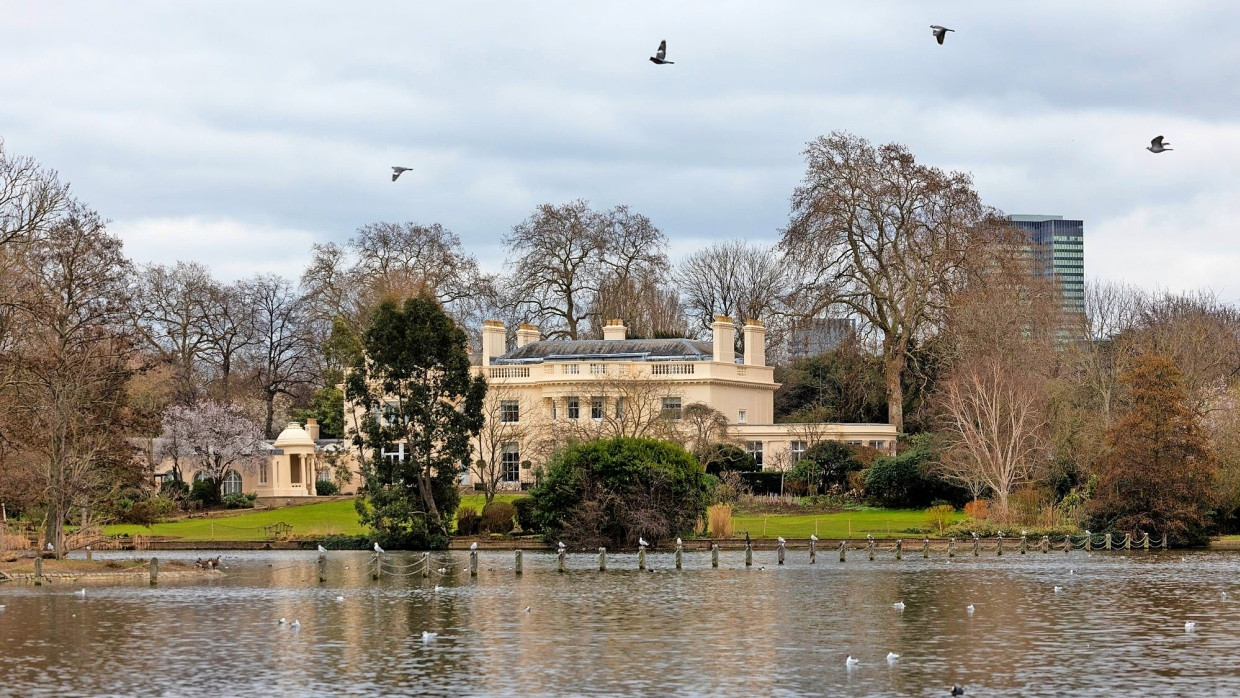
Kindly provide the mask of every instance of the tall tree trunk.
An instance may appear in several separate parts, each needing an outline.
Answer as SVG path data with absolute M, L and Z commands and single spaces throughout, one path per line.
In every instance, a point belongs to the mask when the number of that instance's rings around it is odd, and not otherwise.
M 888 422 L 894 426 L 898 434 L 904 432 L 903 415 L 903 397 L 902 378 L 906 365 L 906 354 L 902 346 L 888 342 L 884 342 L 884 364 L 886 380 L 886 394 L 888 405 Z

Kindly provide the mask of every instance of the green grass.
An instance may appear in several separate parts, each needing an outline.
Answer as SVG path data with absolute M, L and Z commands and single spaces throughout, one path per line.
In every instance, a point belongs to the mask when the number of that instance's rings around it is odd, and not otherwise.
M 103 531 L 108 536 L 133 535 L 171 537 L 191 541 L 244 541 L 265 540 L 269 537 L 263 527 L 279 522 L 291 524 L 290 536 L 296 538 L 315 538 L 331 535 L 358 535 L 368 532 L 358 522 L 352 499 L 241 513 L 235 515 L 188 519 L 156 524 L 149 527 L 137 525 L 109 525 Z M 480 494 L 462 495 L 461 506 L 469 506 L 480 512 L 485 498 Z M 509 502 L 521 495 L 513 494 L 496 494 L 496 500 Z
M 807 538 L 812 534 L 825 538 L 863 538 L 868 534 L 878 538 L 906 538 L 910 536 L 924 534 L 909 533 L 907 529 L 928 529 L 931 525 L 928 521 L 924 510 L 860 509 L 827 514 L 734 516 L 732 520 L 734 536 L 743 537 L 745 530 L 754 538 L 774 538 L 780 536 L 791 538 Z M 957 512 L 948 524 L 963 519 L 963 514 Z

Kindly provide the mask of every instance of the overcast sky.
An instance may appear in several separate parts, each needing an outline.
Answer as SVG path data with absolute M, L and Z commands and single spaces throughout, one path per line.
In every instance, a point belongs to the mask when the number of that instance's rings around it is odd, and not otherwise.
M 674 258 L 721 238 L 774 241 L 787 220 L 790 194 L 804 174 L 804 143 L 837 128 L 877 142 L 903 142 L 924 163 L 971 172 L 982 200 L 1008 213 L 1056 214 L 1085 220 L 1086 275 L 1154 288 L 1212 288 L 1231 301 L 1240 296 L 1240 39 L 1240 3 L 1231 0 L 1018 2 L 831 1 L 566 2 L 72 2 L 0 0 L 0 133 L 10 154 L 31 155 L 72 184 L 76 194 L 106 216 L 136 262 L 202 261 L 224 280 L 267 270 L 298 278 L 314 241 L 345 241 L 362 224 L 378 221 L 438 222 L 455 232 L 487 269 L 499 270 L 505 257 L 498 238 L 541 203 L 586 198 L 599 210 L 623 203 L 649 216 L 671 239 Z M 665 38 L 673 65 L 658 67 L 646 60 Z M 1143 149 L 1161 133 L 1176 150 L 1156 156 Z M 929 24 L 953 27 L 944 46 L 935 45 Z M 393 184 L 389 167 L 400 164 L 415 168 Z

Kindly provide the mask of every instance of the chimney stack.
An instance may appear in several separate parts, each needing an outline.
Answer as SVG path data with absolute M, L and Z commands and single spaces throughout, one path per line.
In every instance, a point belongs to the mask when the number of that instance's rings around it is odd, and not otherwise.
M 716 315 L 712 324 L 713 354 L 713 361 L 735 364 L 735 327 L 730 316 L 723 315 Z
M 312 441 L 318 442 L 320 433 L 320 427 L 315 418 L 307 418 L 305 425 L 305 430 L 309 435 Z
M 521 323 L 516 333 L 516 347 L 519 348 L 531 343 L 539 341 L 541 337 L 538 326 L 526 323 Z
M 743 329 L 744 357 L 744 364 L 748 366 L 765 366 L 765 329 L 763 323 L 758 319 L 746 319 Z
M 609 319 L 603 329 L 603 336 L 604 340 L 625 340 L 627 335 L 627 328 L 625 327 L 622 319 Z
M 487 366 L 491 365 L 491 360 L 505 353 L 506 345 L 506 331 L 501 321 L 488 320 L 483 322 L 482 333 L 482 365 Z

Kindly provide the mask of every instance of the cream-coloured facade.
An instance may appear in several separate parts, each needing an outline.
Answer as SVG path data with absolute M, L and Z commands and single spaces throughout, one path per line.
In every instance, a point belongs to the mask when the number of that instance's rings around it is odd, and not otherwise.
M 484 325 L 481 358 L 473 370 L 487 379 L 489 385 L 483 430 L 476 441 L 476 459 L 498 464 L 502 486 L 515 488 L 534 479 L 532 470 L 564 436 L 676 436 L 687 442 L 702 432 L 701 410 L 690 406 L 706 405 L 726 419 L 725 434 L 711 433 L 710 440 L 727 440 L 749 451 L 767 469 L 783 469 L 792 465 L 811 444 L 828 439 L 869 446 L 893 453 L 897 436 L 892 424 L 775 424 L 773 410 L 775 383 L 773 367 L 765 365 L 765 327 L 755 320 L 742 325 L 744 355 L 735 353 L 735 326 L 731 318 L 719 315 L 713 324 L 711 342 L 682 339 L 628 339 L 622 320 L 611 320 L 604 329 L 604 340 L 542 341 L 537 327 L 523 324 L 516 332 L 516 347 L 506 350 L 506 330 L 500 322 L 489 321 Z M 476 471 L 465 477 L 465 484 L 477 481 Z

